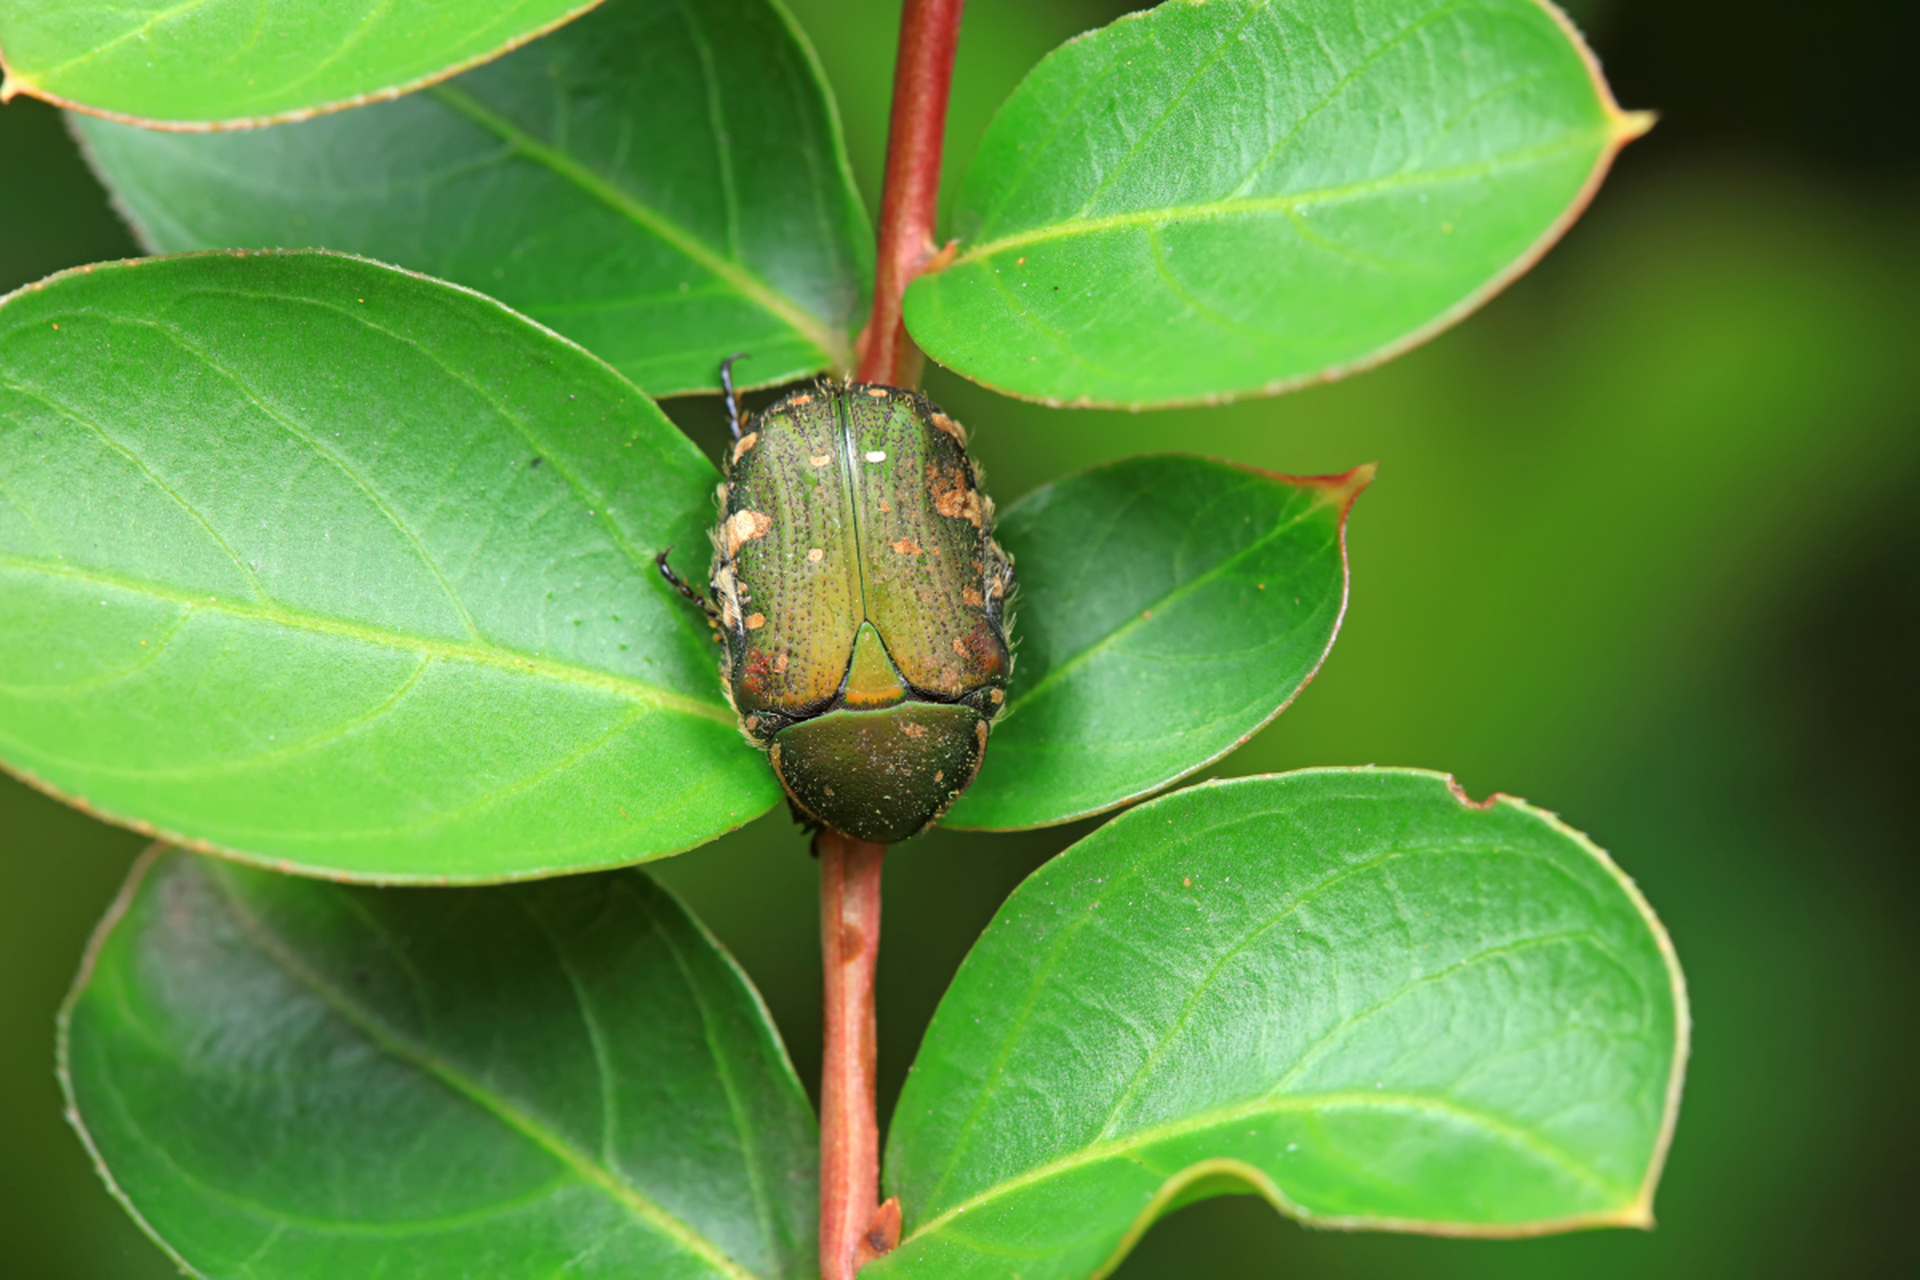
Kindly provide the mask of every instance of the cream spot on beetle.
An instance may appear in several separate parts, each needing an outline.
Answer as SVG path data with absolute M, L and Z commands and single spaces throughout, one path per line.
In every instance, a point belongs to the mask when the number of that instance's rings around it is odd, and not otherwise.
M 810 393 L 802 393 L 792 397 L 790 403 L 794 406 L 802 406 L 811 403 L 813 398 Z
M 763 513 L 751 510 L 742 510 L 729 517 L 725 523 L 725 530 L 727 553 L 730 557 L 745 543 L 765 536 L 772 527 L 771 518 Z
M 976 588 L 968 587 L 963 589 L 962 596 L 964 604 L 974 607 L 981 607 L 984 603 L 984 598 Z
M 789 655 L 782 653 L 776 658 L 773 668 L 776 673 L 783 673 L 788 669 L 789 663 Z
M 922 553 L 921 545 L 906 536 L 887 544 L 896 554 L 907 555 L 917 555 Z
M 821 455 L 810 455 L 809 460 L 812 466 L 816 468 L 823 468 L 828 465 L 831 460 L 830 455 L 823 454 Z
M 868 463 L 877 464 L 885 462 L 887 457 L 886 452 L 879 450 L 872 450 L 864 454 L 865 459 Z
M 771 746 L 769 753 L 769 759 L 771 764 L 776 771 L 781 767 L 781 749 L 780 744 L 776 743 Z
M 966 437 L 963 428 L 952 419 L 942 412 L 935 411 L 931 416 L 931 423 L 937 429 L 948 435 L 964 448 L 966 444 Z
M 917 739 L 925 736 L 928 729 L 923 725 L 908 723 L 902 723 L 900 727 L 902 732 L 908 737 Z
M 737 464 L 743 455 L 749 451 L 758 443 L 758 432 L 750 432 L 738 440 L 734 445 L 731 457 L 732 463 Z
M 883 387 L 868 387 L 865 394 L 875 398 L 886 398 L 890 393 L 888 389 Z
M 933 779 L 936 784 L 938 784 L 944 781 L 944 770 L 937 770 Z
M 950 488 L 942 488 L 937 477 L 933 487 L 935 508 L 938 513 L 946 517 L 966 520 L 977 528 L 981 528 L 983 519 L 981 499 L 978 492 L 961 484 Z
M 818 563 L 824 559 L 824 549 L 815 547 L 817 548 L 810 548 L 807 553 L 807 560 L 812 563 Z
M 748 630 L 756 630 L 762 628 L 767 621 L 763 613 L 755 612 L 745 618 L 745 625 Z
M 883 498 L 878 505 L 878 510 L 882 513 L 891 513 L 892 509 L 888 501 Z
M 988 738 L 989 728 L 987 723 L 983 720 L 976 723 L 976 736 L 980 749 L 984 750 Z
M 996 688 L 991 691 L 990 697 L 993 703 L 997 705 L 1004 703 L 1005 695 L 1003 690 Z

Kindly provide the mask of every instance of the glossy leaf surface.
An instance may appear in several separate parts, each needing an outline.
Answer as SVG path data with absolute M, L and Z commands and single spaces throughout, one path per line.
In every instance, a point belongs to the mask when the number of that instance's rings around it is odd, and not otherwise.
M 190 0 L 123 0 L 113 5 L 47 3 L 43 0 L 0 0 L 0 51 L 7 71 L 5 94 L 27 93 L 53 102 L 168 129 L 230 128 L 303 117 L 405 92 L 505 52 L 591 7 L 597 0 L 501 0 L 486 4 L 449 4 L 428 0 Z
M 1168 3 L 1061 46 L 1032 72 L 997 114 L 968 169 L 954 211 L 962 252 L 950 268 L 917 281 L 907 295 L 906 323 L 926 353 L 971 379 L 1022 397 L 1072 403 L 1160 405 L 1280 391 L 1381 360 L 1456 320 L 1536 258 L 1584 204 L 1618 147 L 1647 123 L 1619 112 L 1577 34 L 1539 0 L 1303 0 Z
M 326 254 L 211 255 L 88 268 L 26 289 L 0 305 L 0 762 L 112 820 L 259 860 L 349 878 L 456 881 L 514 878 L 628 862 L 697 845 L 765 810 L 779 793 L 763 761 L 741 741 L 720 690 L 706 624 L 658 578 L 651 556 L 665 546 L 699 547 L 711 516 L 712 467 L 633 385 L 582 351 L 483 297 L 373 263 Z
M 92 161 L 149 248 L 159 252 L 232 247 L 325 247 L 389 261 L 479 289 L 580 342 L 654 394 L 716 388 L 719 359 L 746 350 L 737 374 L 758 386 L 849 363 L 850 336 L 870 293 L 871 232 L 848 175 L 837 122 L 812 54 L 788 18 L 767 0 L 721 0 L 696 6 L 656 0 L 613 0 L 534 46 L 404 100 L 276 129 L 211 135 L 163 134 L 76 116 L 75 123 Z
M 1332 644 L 1347 602 L 1344 520 L 1353 499 L 1374 474 L 1370 465 L 1338 477 L 1288 478 L 1196 456 L 1159 455 L 1126 459 L 1041 488 L 1010 507 L 997 524 L 997 537 L 1015 560 L 1019 581 L 1013 633 L 1017 646 L 1007 713 L 994 727 L 980 775 L 944 821 L 951 826 L 994 829 L 1039 827 L 1086 816 L 1157 790 L 1230 752 L 1277 714 L 1315 673 Z
M 1594 1225 L 1645 1225 L 1677 1102 L 1688 1018 L 1678 966 L 1651 909 L 1603 853 L 1550 815 L 1505 797 L 1469 806 L 1442 775 L 1406 770 L 1317 770 L 1193 787 L 1127 812 L 1043 867 L 1007 900 L 942 1001 L 896 1110 L 888 1154 L 888 1187 L 902 1198 L 907 1227 L 900 1248 L 866 1273 L 873 1278 L 1006 1276 L 1010 1265 L 1026 1280 L 1103 1275 L 1160 1212 L 1202 1195 L 1251 1190 L 1311 1225 L 1510 1236 Z
M 742 973 L 672 897 L 637 870 L 480 890 L 377 889 L 326 884 L 170 851 L 142 860 L 95 943 L 63 1019 L 62 1073 L 82 1130 L 115 1191 L 162 1245 L 197 1276 L 254 1280 L 360 1276 L 798 1277 L 812 1275 L 815 1139 L 809 1107 L 762 1006 Z

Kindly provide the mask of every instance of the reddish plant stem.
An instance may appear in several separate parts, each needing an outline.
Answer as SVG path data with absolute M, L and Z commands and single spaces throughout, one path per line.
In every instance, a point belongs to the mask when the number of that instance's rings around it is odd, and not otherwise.
M 935 257 L 935 222 L 949 92 L 964 0 L 906 0 L 902 15 L 879 224 L 875 289 L 871 313 L 858 347 L 857 380 L 909 387 L 917 383 L 922 361 L 901 323 L 904 291 Z
M 825 986 L 824 1046 L 821 1091 L 820 1267 L 822 1280 L 851 1280 L 860 1265 L 891 1248 L 899 1236 L 897 1207 L 887 1219 L 878 1206 L 879 1157 L 875 1083 L 876 1056 L 873 987 L 879 947 L 882 863 L 887 847 L 855 839 L 830 829 L 820 832 L 816 846 L 821 869 L 821 931 Z
M 879 1136 L 876 1111 L 876 1023 L 873 992 L 880 934 L 881 870 L 886 848 L 827 829 L 819 834 L 821 933 L 825 980 L 824 1039 L 821 1092 L 820 1267 L 822 1280 L 852 1280 L 861 1265 L 891 1250 L 899 1239 L 901 1216 L 897 1200 L 879 1205 Z M 948 97 L 964 0 L 904 0 L 881 208 L 873 305 L 858 345 L 857 380 L 910 387 L 917 383 L 922 360 L 901 323 L 904 290 L 935 259 L 934 233 Z

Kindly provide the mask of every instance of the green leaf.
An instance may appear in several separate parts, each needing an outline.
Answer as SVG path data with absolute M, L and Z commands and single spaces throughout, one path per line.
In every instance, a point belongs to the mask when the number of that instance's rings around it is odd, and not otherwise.
M 1158 1214 L 1202 1195 L 1253 1191 L 1309 1225 L 1503 1237 L 1606 1224 L 1644 1226 L 1678 1101 L 1688 1023 L 1682 979 L 1664 932 L 1631 882 L 1591 843 L 1550 815 L 1507 797 L 1470 805 L 1444 774 L 1368 768 L 1312 771 L 1196 786 L 1125 813 L 1042 868 L 1004 904 L 942 1001 L 899 1102 L 889 1143 L 888 1182 L 905 1207 L 906 1236 L 866 1278 L 1005 1276 L 1010 1264 L 1026 1280 L 1105 1275 Z
M 485 4 L 448 4 L 430 0 L 390 0 L 374 5 L 344 0 L 124 0 L 111 6 L 0 0 L 0 61 L 6 72 L 0 102 L 21 92 L 54 103 L 163 130 L 239 128 L 303 118 L 409 92 L 515 48 L 594 6 L 597 0 L 510 0 Z
M 360 259 L 307 253 L 197 256 L 84 268 L 21 291 L 0 305 L 0 760 L 26 778 L 101 815 L 184 843 L 338 877 L 446 882 L 526 877 L 629 862 L 698 845 L 764 811 L 779 795 L 770 771 L 740 739 L 721 692 L 707 625 L 654 571 L 657 549 L 703 547 L 716 472 L 642 394 L 593 357 L 483 297 Z
M 850 362 L 850 338 L 870 294 L 871 232 L 851 181 L 831 100 L 805 39 L 771 0 L 720 0 L 694 7 L 662 0 L 616 0 L 528 49 L 402 101 L 277 129 L 176 136 L 75 116 L 86 152 L 151 251 L 232 247 L 324 247 L 376 257 L 479 289 L 585 345 L 655 395 L 717 388 L 720 358 L 747 350 L 739 372 L 756 385 L 786 381 Z
M 1619 146 L 1646 128 L 1649 118 L 1620 112 L 1577 32 L 1540 0 L 1302 0 L 1166 3 L 1061 46 L 1031 73 L 994 118 L 962 182 L 954 216 L 963 251 L 949 268 L 916 282 L 907 295 L 906 323 L 927 354 L 965 376 L 1016 396 L 1071 404 L 1162 405 L 1274 393 L 1374 364 L 1452 324 L 1537 259 L 1585 204 Z
M 114 1192 L 156 1240 L 195 1276 L 268 1280 L 363 1276 L 778 1277 L 814 1275 L 815 1132 L 809 1107 L 764 1008 L 742 972 L 680 904 L 638 870 L 482 890 L 369 889 L 289 877 L 160 849 L 140 862 L 96 937 L 62 1018 L 61 1073 L 79 1127 Z
M 995 726 L 979 777 L 946 818 L 946 825 L 1000 830 L 1039 827 L 1083 817 L 1151 793 L 1231 752 L 1280 712 L 1315 673 L 1331 647 L 1347 602 L 1344 520 L 1353 500 L 1374 475 L 1371 464 L 1341 476 L 1294 478 L 1196 457 L 1161 455 L 1126 459 L 1041 488 L 1008 509 L 995 534 L 1015 559 L 1019 583 L 1014 634 L 1018 645 L 1006 716 Z

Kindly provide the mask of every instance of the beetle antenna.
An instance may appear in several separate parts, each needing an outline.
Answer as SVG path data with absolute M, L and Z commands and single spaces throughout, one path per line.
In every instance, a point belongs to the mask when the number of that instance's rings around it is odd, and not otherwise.
M 748 352 L 736 352 L 723 359 L 720 366 L 720 377 L 728 420 L 729 429 L 733 440 L 737 441 L 741 438 L 743 422 L 732 380 L 731 369 L 734 362 L 740 359 L 749 358 Z
M 655 560 L 656 566 L 669 585 L 712 617 L 714 611 L 711 603 L 684 581 L 668 564 L 668 557 L 673 549 L 669 547 L 656 555 Z

